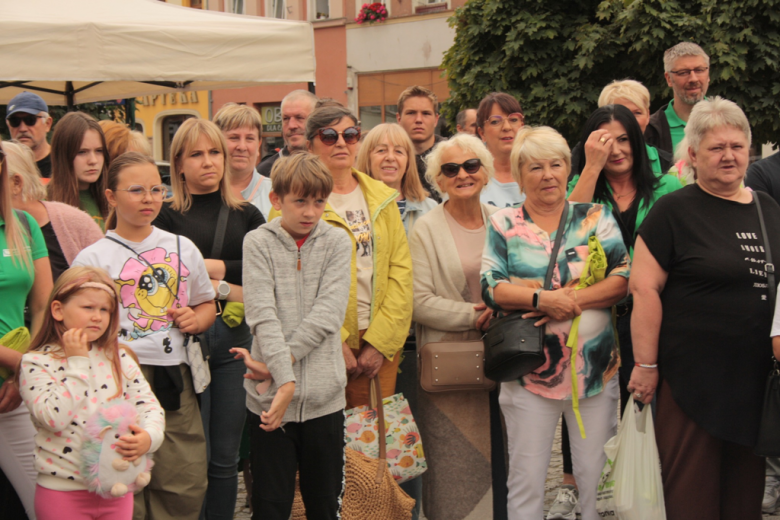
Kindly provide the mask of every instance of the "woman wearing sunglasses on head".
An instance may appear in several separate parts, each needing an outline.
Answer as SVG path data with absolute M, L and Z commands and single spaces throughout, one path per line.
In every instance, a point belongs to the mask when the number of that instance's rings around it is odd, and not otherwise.
M 410 236 L 414 278 L 414 315 L 418 351 L 430 342 L 478 340 L 487 326 L 490 315 L 482 300 L 479 278 L 488 217 L 499 208 L 480 203 L 480 195 L 493 174 L 493 158 L 479 139 L 468 134 L 459 134 L 449 140 L 438 143 L 427 159 L 426 175 L 431 186 L 449 199 L 419 219 Z M 432 393 L 418 392 L 419 413 L 415 416 L 425 443 L 428 470 L 423 477 L 423 507 L 428 520 L 460 520 L 467 517 L 480 517 L 487 512 L 474 509 L 491 489 L 491 469 L 490 416 L 487 390 Z M 468 472 L 462 472 L 465 453 L 469 453 Z
M 525 124 L 520 103 L 510 94 L 495 92 L 486 96 L 480 103 L 477 110 L 477 130 L 478 134 L 493 157 L 495 174 L 481 194 L 481 202 L 502 208 L 512 206 L 523 202 L 525 197 L 511 173 L 510 156 L 516 133 Z
M 346 391 L 347 408 L 369 404 L 369 378 L 379 377 L 383 398 L 394 393 L 400 354 L 409 330 L 412 311 L 412 277 L 409 250 L 402 220 L 395 202 L 398 193 L 384 184 L 353 168 L 357 146 L 361 133 L 357 118 L 346 108 L 339 106 L 325 106 L 314 110 L 307 120 L 306 131 L 309 151 L 319 156 L 333 177 L 334 186 L 322 219 L 348 232 L 354 243 L 352 262 L 352 286 L 342 333 L 343 348 L 349 379 Z

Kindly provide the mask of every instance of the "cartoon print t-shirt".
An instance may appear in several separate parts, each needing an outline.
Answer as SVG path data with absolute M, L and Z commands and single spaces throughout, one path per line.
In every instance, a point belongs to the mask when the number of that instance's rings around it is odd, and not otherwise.
M 328 200 L 331 207 L 349 226 L 356 240 L 357 288 L 357 302 L 358 324 L 360 330 L 366 330 L 370 322 L 370 311 L 372 295 L 373 263 L 373 249 L 372 230 L 369 210 L 363 193 L 359 185 L 350 194 L 331 193 Z
M 114 279 L 120 298 L 120 325 L 119 342 L 129 346 L 137 355 L 141 364 L 160 366 L 175 366 L 187 362 L 184 336 L 168 316 L 169 309 L 196 305 L 214 299 L 215 294 L 201 254 L 194 244 L 186 237 L 180 236 L 180 260 L 177 254 L 176 235 L 153 227 L 152 233 L 143 241 L 138 243 L 128 241 L 109 230 L 106 235 L 129 246 L 133 251 L 107 238 L 102 239 L 82 251 L 72 264 L 101 267 Z

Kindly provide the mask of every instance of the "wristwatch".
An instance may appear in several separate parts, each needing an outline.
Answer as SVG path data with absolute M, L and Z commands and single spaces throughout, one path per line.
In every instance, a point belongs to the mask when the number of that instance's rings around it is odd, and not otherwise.
M 218 285 L 217 290 L 217 299 L 221 301 L 226 300 L 231 290 L 229 284 L 223 280 L 221 280 Z
M 540 288 L 535 291 L 535 292 L 533 296 L 532 303 L 534 309 L 539 310 L 540 295 L 543 290 L 544 289 Z

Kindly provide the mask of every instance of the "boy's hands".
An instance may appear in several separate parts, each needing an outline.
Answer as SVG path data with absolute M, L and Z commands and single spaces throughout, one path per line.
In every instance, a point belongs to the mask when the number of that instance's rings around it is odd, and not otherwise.
M 200 325 L 197 314 L 195 312 L 191 307 L 187 306 L 188 307 L 174 308 L 169 308 L 167 312 L 168 318 L 173 321 L 182 333 L 196 334 L 200 332 Z
M 70 329 L 63 334 L 63 348 L 67 358 L 75 356 L 88 357 L 89 345 L 87 338 L 87 334 L 80 327 L 75 329 Z
M 251 373 L 244 374 L 244 378 L 260 381 L 270 379 L 272 377 L 268 369 L 266 364 L 260 362 L 253 359 L 247 349 L 241 348 L 233 348 L 228 351 L 235 354 L 235 359 L 243 359 L 244 363 Z
M 116 443 L 116 450 L 118 454 L 122 455 L 124 460 L 131 462 L 148 452 L 151 446 L 151 439 L 147 431 L 135 424 L 129 425 L 132 434 L 121 436 Z
M 294 395 L 295 387 L 295 382 L 289 382 L 276 389 L 278 390 L 273 400 L 269 411 L 263 411 L 260 418 L 261 420 L 260 428 L 267 432 L 271 432 L 277 429 L 280 425 L 288 407 Z

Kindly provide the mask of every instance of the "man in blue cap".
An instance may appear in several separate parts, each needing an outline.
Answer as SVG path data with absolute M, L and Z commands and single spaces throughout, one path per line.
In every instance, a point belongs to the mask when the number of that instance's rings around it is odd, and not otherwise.
M 50 146 L 47 140 L 47 133 L 51 130 L 52 120 L 48 112 L 48 107 L 44 100 L 36 94 L 29 92 L 22 92 L 13 98 L 7 106 L 6 120 L 12 138 L 30 147 L 34 153 L 37 165 L 43 178 L 51 178 L 51 169 Z

